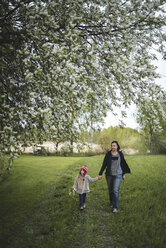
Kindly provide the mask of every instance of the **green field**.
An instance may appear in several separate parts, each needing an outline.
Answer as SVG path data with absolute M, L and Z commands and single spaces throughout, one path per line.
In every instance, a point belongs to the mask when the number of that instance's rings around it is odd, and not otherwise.
M 92 177 L 96 177 L 98 173 L 103 160 L 103 156 L 85 157 L 62 157 L 48 156 L 50 157 L 25 155 L 15 160 L 10 176 L 4 181 L 0 183 L 0 247 L 5 248 L 53 248 L 61 248 L 65 247 L 74 248 L 105 248 L 109 247 L 124 248 L 141 248 L 166 247 L 166 182 L 166 156 L 126 156 L 126 159 L 132 171 L 132 175 L 126 175 L 126 180 L 122 182 L 120 191 L 119 210 L 118 214 L 113 214 L 109 205 L 109 200 L 105 178 L 97 182 L 90 185 L 91 192 L 87 195 L 87 208 L 82 212 L 79 211 L 78 202 L 78 196 L 69 196 L 74 179 L 78 172 L 80 167 L 85 164 L 88 166 L 88 174 Z

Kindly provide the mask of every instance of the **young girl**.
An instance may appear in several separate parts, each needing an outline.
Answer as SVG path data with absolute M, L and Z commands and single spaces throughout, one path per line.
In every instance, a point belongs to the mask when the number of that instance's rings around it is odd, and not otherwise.
M 72 188 L 72 190 L 74 190 L 79 194 L 79 198 L 80 210 L 82 210 L 87 206 L 85 205 L 86 199 L 86 195 L 89 191 L 90 193 L 89 184 L 89 183 L 94 182 L 95 182 L 101 179 L 101 177 L 99 176 L 95 178 L 91 178 L 90 176 L 86 174 L 88 169 L 86 166 L 82 166 L 78 175 L 75 179 L 74 184 Z

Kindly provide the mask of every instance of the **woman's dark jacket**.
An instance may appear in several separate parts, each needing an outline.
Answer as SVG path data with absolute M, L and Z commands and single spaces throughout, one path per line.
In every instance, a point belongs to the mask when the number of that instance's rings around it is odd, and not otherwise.
M 99 173 L 99 175 L 102 175 L 104 170 L 105 170 L 106 167 L 106 173 L 104 174 L 109 175 L 110 175 L 111 165 L 112 155 L 111 151 L 110 151 L 106 153 L 101 169 Z M 123 153 L 120 151 L 119 150 L 120 159 L 120 163 L 122 170 L 123 174 L 130 173 L 130 169 L 128 165 L 125 160 Z

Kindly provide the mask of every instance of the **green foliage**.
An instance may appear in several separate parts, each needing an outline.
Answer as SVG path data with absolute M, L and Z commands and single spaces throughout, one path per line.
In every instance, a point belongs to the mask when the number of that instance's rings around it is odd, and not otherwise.
M 161 92 L 159 88 L 158 91 L 154 93 L 155 92 L 151 92 L 151 96 L 147 99 L 142 99 L 142 103 L 139 105 L 137 113 L 137 121 L 140 125 L 141 129 L 144 131 L 146 138 L 146 143 L 149 149 L 150 153 L 166 153 L 166 141 L 165 143 L 166 137 L 166 130 L 165 125 L 166 127 L 166 94 L 165 92 Z
M 82 243 L 83 247 L 92 248 L 90 247 L 102 248 L 111 246 L 116 247 L 134 247 L 138 248 L 143 247 L 151 248 L 158 247 L 165 247 L 166 238 L 165 235 L 166 213 L 165 203 L 166 199 L 164 192 L 166 180 L 166 167 L 165 169 L 166 156 L 126 156 L 126 159 L 132 171 L 132 175 L 126 175 L 126 179 L 122 182 L 120 190 L 119 209 L 117 215 L 113 214 L 109 202 L 107 185 L 104 176 L 102 180 L 90 185 L 91 192 L 87 196 L 87 208 L 82 212 L 79 211 L 78 202 L 78 195 L 71 197 L 69 195 L 76 175 L 83 164 L 88 165 L 88 174 L 95 177 L 99 172 L 104 156 L 97 156 L 86 158 L 38 157 L 25 155 L 15 161 L 13 170 L 10 177 L 0 185 L 0 197 L 1 201 L 0 208 L 0 224 L 4 227 L 0 229 L 0 243 L 3 248 L 12 247 L 12 248 L 23 247 L 49 248 L 56 247 L 79 247 Z
M 161 132 L 155 132 L 153 135 L 152 151 L 155 154 L 166 154 L 166 131 L 164 130 Z
M 91 131 L 82 131 L 80 136 L 79 141 L 83 143 L 88 142 L 90 144 L 92 142 Z M 98 142 L 99 137 L 101 132 L 100 130 L 93 130 L 93 143 L 97 144 Z
M 106 151 L 110 150 L 111 144 L 111 143 L 113 140 L 117 140 L 118 141 L 120 145 L 122 150 L 125 149 L 130 149 L 128 148 L 135 150 L 135 152 L 144 153 L 146 153 L 147 149 L 144 136 L 136 130 L 130 128 L 114 127 L 113 128 L 112 126 L 107 129 L 104 129 L 101 133 L 99 137 L 98 141 L 104 151 Z
M 147 89 L 155 87 L 147 81 L 152 80 L 156 77 L 155 69 L 151 62 L 156 57 L 149 52 L 153 44 L 158 45 L 160 52 L 164 52 L 165 26 L 165 14 L 164 1 L 125 1 L 121 0 L 117 1 L 112 0 L 107 2 L 95 0 L 84 1 L 52 0 L 48 1 L 42 0 L 30 0 L 26 1 L 10 0 L 2 0 L 0 12 L 1 16 L 0 23 L 1 27 L 0 44 L 1 57 L 0 62 L 1 67 L 0 72 L 0 151 L 11 151 L 11 147 L 19 150 L 19 145 L 27 145 L 36 141 L 53 140 L 59 142 L 70 140 L 75 141 L 80 134 L 80 130 L 85 129 L 93 123 L 97 124 L 102 121 L 108 109 L 113 111 L 113 106 L 128 105 L 133 101 L 137 104 L 143 95 L 149 94 Z

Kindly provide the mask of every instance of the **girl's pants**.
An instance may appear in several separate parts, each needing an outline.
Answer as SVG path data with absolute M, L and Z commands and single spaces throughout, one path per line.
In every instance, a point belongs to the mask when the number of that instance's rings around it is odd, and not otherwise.
M 79 194 L 79 201 L 80 207 L 82 207 L 86 200 L 86 193 L 82 193 L 84 194 Z
M 122 178 L 122 174 L 120 174 L 115 176 L 111 175 L 106 175 L 107 185 L 108 183 L 108 187 L 110 199 L 111 206 L 112 205 L 114 206 L 112 207 L 117 209 L 118 207 L 119 195 L 119 191 Z

